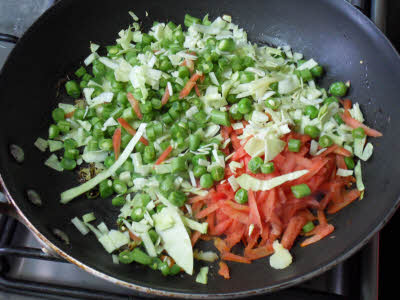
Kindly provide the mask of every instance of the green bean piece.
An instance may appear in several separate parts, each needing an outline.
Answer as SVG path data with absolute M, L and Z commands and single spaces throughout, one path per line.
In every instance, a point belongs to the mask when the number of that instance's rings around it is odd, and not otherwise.
M 213 179 L 211 175 L 212 174 L 207 173 L 205 174 L 203 174 L 200 178 L 200 186 L 203 188 L 207 189 L 212 187 L 214 183 Z
M 66 158 L 73 159 L 77 159 L 79 155 L 79 150 L 77 149 L 65 149 L 64 153 L 64 157 Z
M 150 265 L 152 262 L 152 258 L 144 252 L 138 248 L 134 248 L 132 251 L 132 255 L 133 261 L 134 261 L 141 264 L 146 265 Z
M 159 269 L 164 276 L 165 276 L 169 275 L 170 271 L 170 269 L 167 263 L 166 262 L 162 262 L 159 267 Z
M 235 201 L 240 204 L 244 204 L 248 202 L 248 194 L 246 189 L 240 188 L 235 194 Z
M 57 137 L 58 136 L 60 131 L 58 127 L 56 126 L 58 125 L 53 124 L 51 126 L 50 124 L 49 131 L 49 139 L 53 139 Z
M 125 198 L 122 196 L 117 196 L 112 199 L 112 205 L 115 206 L 119 207 L 123 206 L 126 202 Z
M 301 141 L 296 139 L 290 139 L 288 143 L 288 148 L 290 152 L 298 152 L 300 151 Z
M 137 222 L 141 221 L 144 217 L 145 212 L 145 208 L 143 207 L 135 207 L 132 211 L 131 215 L 131 219 L 136 222 Z
M 240 83 L 245 84 L 243 83 L 248 83 L 255 80 L 255 74 L 253 72 L 243 71 L 240 74 L 239 81 L 240 79 Z
M 160 266 L 162 263 L 162 261 L 157 257 L 153 257 L 152 260 L 151 265 L 150 263 L 149 267 L 154 270 L 158 270 Z
M 160 190 L 166 193 L 167 193 L 174 189 L 175 185 L 174 184 L 174 177 L 170 175 L 164 179 L 160 185 Z
M 356 139 L 361 139 L 365 137 L 366 135 L 366 134 L 363 128 L 361 127 L 359 127 L 352 130 L 352 136 Z
M 152 98 L 151 100 L 152 108 L 156 110 L 160 110 L 162 108 L 162 104 L 161 100 L 160 100 L 156 98 Z
M 311 105 L 307 105 L 304 110 L 304 114 L 308 116 L 311 120 L 316 118 L 317 117 L 319 112 L 317 108 L 315 106 Z
M 229 113 L 232 118 L 233 119 L 239 121 L 237 120 L 242 120 L 244 116 L 238 111 L 238 107 L 237 104 L 235 104 L 231 106 Z
M 333 144 L 333 140 L 328 136 L 326 135 L 319 137 L 319 144 L 322 148 L 326 148 L 331 146 Z
M 235 96 L 237 95 L 229 94 L 226 99 L 227 99 L 228 103 L 233 104 L 237 103 L 237 101 L 238 103 L 240 99 Z
M 120 252 L 118 256 L 119 260 L 122 264 L 129 264 L 133 262 L 134 260 L 133 256 L 131 251 L 127 250 L 123 250 L 125 251 Z
M 181 78 L 185 78 L 190 76 L 190 74 L 189 69 L 185 66 L 180 66 L 178 69 L 178 76 Z
M 111 151 L 113 148 L 112 140 L 108 138 L 103 138 L 105 139 L 100 140 L 99 144 L 99 148 L 104 151 Z
M 314 139 L 316 138 L 320 135 L 320 131 L 317 126 L 311 125 L 307 125 L 306 127 L 305 125 L 304 132 L 305 134 L 310 136 L 310 137 Z
M 235 50 L 236 46 L 234 40 L 231 38 L 227 38 L 229 39 L 224 39 L 219 41 L 218 44 L 218 49 L 222 51 L 231 52 Z
M 172 161 L 171 163 L 172 167 L 172 172 L 175 173 L 182 171 L 185 171 L 187 167 L 186 166 L 186 162 L 184 157 L 182 156 L 178 157 L 175 157 Z
M 113 182 L 113 187 L 114 191 L 118 194 L 125 194 L 127 191 L 127 185 L 122 181 L 118 179 L 115 179 Z
M 259 157 L 254 157 L 249 161 L 248 166 L 249 170 L 253 173 L 255 174 L 260 172 L 260 169 L 263 164 L 263 160 Z
M 75 71 L 75 75 L 78 77 L 81 77 L 86 74 L 86 69 L 82 66 Z
M 248 98 L 244 98 L 240 100 L 238 104 L 238 112 L 242 114 L 246 114 L 251 112 L 252 110 L 252 103 L 250 99 Z
M 76 81 L 72 80 L 66 82 L 65 87 L 67 94 L 71 96 L 76 99 L 77 97 L 78 99 L 81 93 L 80 87 Z
M 77 108 L 75 111 L 73 116 L 74 120 L 83 120 L 85 115 L 85 111 L 87 110 L 81 108 Z
M 171 267 L 169 271 L 169 275 L 176 275 L 180 273 L 181 271 L 181 267 L 180 267 L 176 264 L 175 264 L 172 266 Z
M 104 162 L 104 165 L 106 168 L 110 168 L 115 162 L 115 156 L 113 155 L 109 155 L 111 156 L 107 156 Z
M 329 89 L 329 93 L 333 95 L 334 96 L 340 97 L 344 97 L 347 93 L 348 88 L 345 83 L 341 82 L 335 82 L 331 84 Z
M 64 141 L 64 147 L 66 150 L 69 149 L 74 149 L 78 147 L 78 143 L 73 139 L 69 138 Z
M 71 127 L 70 123 L 68 121 L 62 120 L 57 123 L 57 126 L 61 132 L 66 133 L 68 133 L 70 131 Z
M 168 198 L 168 201 L 175 206 L 180 207 L 184 205 L 187 199 L 187 198 L 186 194 L 180 191 L 174 191 L 171 193 L 170 194 Z
M 228 112 L 224 112 L 219 110 L 213 109 L 211 112 L 211 121 L 214 123 L 219 125 L 230 126 L 230 122 Z
M 194 134 L 189 136 L 189 146 L 190 150 L 194 151 L 198 149 L 201 142 L 201 138 L 198 134 Z
M 148 233 L 153 243 L 157 243 L 156 242 L 159 237 L 159 236 L 155 230 L 154 229 L 150 229 Z
M 314 229 L 315 227 L 313 222 L 311 221 L 308 222 L 304 225 L 302 229 L 303 231 L 303 232 L 307 233 Z
M 65 111 L 61 108 L 57 108 L 52 111 L 52 117 L 55 122 L 57 122 L 65 119 Z
M 136 144 L 135 148 L 136 152 L 138 152 L 143 153 L 146 146 L 145 144 L 140 141 Z
M 274 172 L 275 170 L 274 163 L 272 162 L 267 162 L 269 163 L 264 163 L 266 164 L 261 165 L 260 169 L 263 174 L 269 174 Z
M 212 168 L 211 173 L 212 179 L 215 181 L 219 181 L 223 179 L 225 175 L 225 171 L 224 168 L 220 167 L 217 166 L 217 167 Z
M 77 165 L 75 160 L 73 159 L 64 157 L 61 161 L 61 166 L 66 170 L 72 170 L 76 168 L 76 164 Z
M 255 65 L 255 61 L 250 57 L 248 56 L 244 56 L 246 57 L 242 57 L 241 61 L 242 65 L 244 65 L 246 67 L 253 67 Z
M 187 27 L 189 27 L 195 23 L 197 24 L 201 24 L 201 20 L 192 16 L 188 14 L 185 14 L 184 19 L 184 25 Z
M 355 163 L 353 159 L 354 158 L 348 157 L 344 157 L 344 160 L 346 165 L 348 169 L 354 169 L 355 165 Z
M 91 139 L 88 143 L 87 145 L 87 149 L 89 152 L 98 150 L 98 143 L 95 139 Z
M 308 185 L 306 184 L 298 184 L 300 185 L 291 186 L 291 189 L 294 196 L 299 199 L 310 195 L 311 193 L 311 191 Z

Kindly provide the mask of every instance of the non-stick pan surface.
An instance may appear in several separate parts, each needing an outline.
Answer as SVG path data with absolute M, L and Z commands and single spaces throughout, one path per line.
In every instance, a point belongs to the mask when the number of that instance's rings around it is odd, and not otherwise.
M 400 58 L 387 40 L 368 19 L 346 2 L 337 0 L 319 0 L 217 1 L 213 0 L 191 1 L 129 1 L 88 0 L 82 1 L 64 0 L 45 13 L 21 39 L 11 54 L 1 73 L 0 82 L 0 171 L 9 193 L 20 212 L 30 222 L 32 230 L 61 250 L 63 256 L 97 275 L 144 292 L 175 296 L 198 297 L 210 295 L 230 298 L 271 291 L 301 282 L 326 270 L 355 252 L 386 222 L 398 205 L 400 169 L 400 120 L 399 115 Z M 104 45 L 112 44 L 117 37 L 116 33 L 132 22 L 127 10 L 133 10 L 141 19 L 146 30 L 154 20 L 182 23 L 184 14 L 189 13 L 199 17 L 209 13 L 212 18 L 224 14 L 232 15 L 233 21 L 244 28 L 253 42 L 277 45 L 290 45 L 293 49 L 317 60 L 326 68 L 327 74 L 321 83 L 325 87 L 334 80 L 351 80 L 350 99 L 360 103 L 368 124 L 384 133 L 384 137 L 374 140 L 375 152 L 371 160 L 364 167 L 366 191 L 365 196 L 331 218 L 336 229 L 332 236 L 316 244 L 302 249 L 298 246 L 293 248 L 294 263 L 286 269 L 278 271 L 270 268 L 267 259 L 261 259 L 249 265 L 231 263 L 231 280 L 225 280 L 216 275 L 217 267 L 212 266 L 208 285 L 195 284 L 193 276 L 164 277 L 158 272 L 136 265 L 115 265 L 93 235 L 83 237 L 70 223 L 71 218 L 93 211 L 98 219 L 112 225 L 118 212 L 107 200 L 78 198 L 66 206 L 59 203 L 59 193 L 78 184 L 76 174 L 69 172 L 59 173 L 44 166 L 45 156 L 32 145 L 38 136 L 46 137 L 52 111 L 60 100 L 57 95 L 59 81 L 74 70 L 89 53 L 89 41 Z M 27 201 L 24 193 L 30 187 L 41 193 L 44 204 L 42 208 L 37 208 Z M 8 148 L 13 142 L 25 150 L 25 162 L 19 165 L 11 159 Z M 52 234 L 52 228 L 63 229 L 72 242 L 67 246 Z

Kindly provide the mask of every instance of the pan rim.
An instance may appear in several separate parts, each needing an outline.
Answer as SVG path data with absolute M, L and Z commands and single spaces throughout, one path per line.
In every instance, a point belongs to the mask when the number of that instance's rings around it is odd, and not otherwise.
M 148 287 L 121 280 L 100 271 L 81 262 L 68 254 L 59 248 L 49 240 L 32 224 L 19 207 L 8 190 L 0 172 L 0 185 L 2 185 L 6 196 L 17 211 L 18 215 L 20 216 L 31 231 L 45 244 L 66 260 L 74 264 L 85 271 L 100 278 L 140 293 L 144 296 L 150 297 L 155 296 L 197 299 L 234 299 L 260 295 L 273 292 L 300 284 L 327 271 L 347 259 L 358 251 L 367 244 L 374 235 L 381 230 L 394 214 L 400 205 L 400 194 L 396 199 L 393 206 L 386 212 L 386 214 L 368 234 L 361 238 L 357 244 L 341 254 L 329 263 L 322 266 L 313 271 L 287 281 L 266 287 L 232 293 L 192 294 Z M 400 60 L 400 56 L 398 51 L 394 47 L 389 40 L 376 26 L 373 22 L 351 4 L 345 0 L 339 2 L 335 0 L 326 0 L 329 2 L 335 2 L 335 5 L 342 6 L 344 10 L 350 10 L 359 18 L 368 25 L 370 30 L 374 31 L 377 37 L 390 48 L 398 61 Z M 72 2 L 72 0 L 68 1 L 61 1 L 57 3 L 44 12 L 25 32 L 21 37 L 9 55 L 5 64 L 0 73 L 0 78 L 7 67 L 9 59 L 20 47 L 20 46 L 30 33 L 51 14 L 59 8 Z

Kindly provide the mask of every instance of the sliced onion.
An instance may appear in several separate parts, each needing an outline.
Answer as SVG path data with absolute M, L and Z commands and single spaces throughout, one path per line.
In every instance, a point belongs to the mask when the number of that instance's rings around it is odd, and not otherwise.
M 54 235 L 66 244 L 68 245 L 70 244 L 70 240 L 66 233 L 56 228 L 55 228 L 52 230 Z
M 10 150 L 10 152 L 13 157 L 18 163 L 22 163 L 24 160 L 24 152 L 22 148 L 14 144 L 11 144 L 9 148 Z

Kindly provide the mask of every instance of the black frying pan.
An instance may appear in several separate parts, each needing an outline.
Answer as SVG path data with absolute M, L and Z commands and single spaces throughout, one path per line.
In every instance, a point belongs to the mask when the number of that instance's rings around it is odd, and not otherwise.
M 28 30 L 15 47 L 2 71 L 0 79 L 0 101 L 2 114 L 0 120 L 0 171 L 9 199 L 34 233 L 63 257 L 98 276 L 142 292 L 180 297 L 204 297 L 208 296 L 231 298 L 268 292 L 299 283 L 325 271 L 360 249 L 388 220 L 399 204 L 400 152 L 400 103 L 399 98 L 400 76 L 400 59 L 390 43 L 365 16 L 346 2 L 339 0 L 320 0 L 218 1 L 212 0 L 190 1 L 122 1 L 93 0 L 79 1 L 65 0 L 50 9 Z M 331 222 L 337 227 L 332 237 L 302 249 L 298 246 L 293 248 L 295 262 L 286 269 L 278 271 L 270 268 L 266 258 L 247 265 L 231 263 L 231 280 L 225 280 L 216 275 L 217 267 L 212 268 L 208 286 L 198 285 L 191 276 L 163 277 L 160 273 L 138 265 L 115 265 L 93 235 L 83 238 L 70 222 L 71 217 L 94 211 L 99 220 L 112 225 L 118 212 L 107 200 L 76 199 L 68 205 L 60 205 L 59 193 L 77 184 L 77 176 L 71 172 L 58 173 L 43 166 L 45 156 L 32 145 L 38 136 L 46 137 L 52 111 L 60 100 L 56 96 L 59 82 L 68 72 L 72 72 L 89 53 L 89 40 L 104 45 L 113 43 L 119 30 L 127 27 L 131 20 L 127 10 L 135 10 L 147 30 L 154 20 L 182 22 L 185 12 L 199 17 L 209 13 L 212 18 L 226 13 L 232 15 L 234 22 L 245 28 L 251 41 L 276 45 L 288 44 L 296 50 L 320 62 L 329 71 L 321 83 L 325 87 L 334 80 L 351 80 L 350 98 L 360 103 L 369 125 L 383 132 L 384 137 L 374 140 L 375 151 L 373 158 L 364 166 L 366 197 L 335 215 Z M 18 165 L 9 155 L 9 144 L 21 145 L 25 151 L 26 161 Z M 25 191 L 30 188 L 40 191 L 44 204 L 42 208 L 35 207 L 25 198 Z M 53 235 L 52 228 L 63 229 L 72 240 L 68 247 Z

